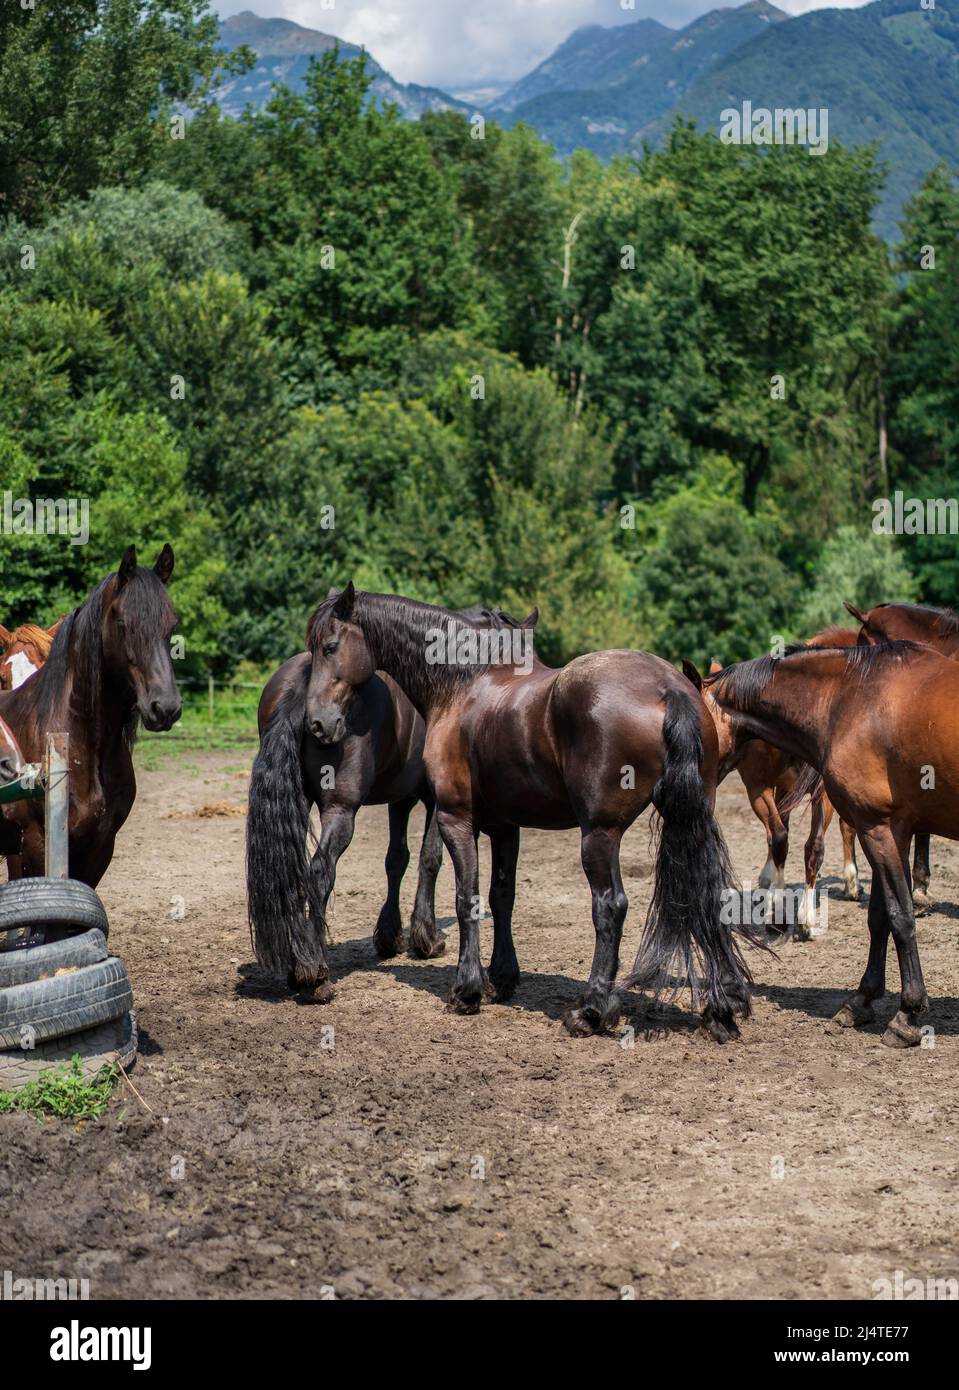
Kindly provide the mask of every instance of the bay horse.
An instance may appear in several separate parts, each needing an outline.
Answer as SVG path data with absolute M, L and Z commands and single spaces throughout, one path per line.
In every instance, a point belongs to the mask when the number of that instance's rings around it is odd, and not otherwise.
M 306 651 L 286 661 L 268 680 L 257 708 L 260 745 L 251 776 L 246 849 L 248 913 L 257 960 L 272 972 L 283 976 L 304 1002 L 327 1003 L 334 995 L 329 979 L 327 904 L 335 886 L 337 863 L 352 841 L 357 813 L 362 805 L 388 805 L 389 843 L 386 856 L 387 894 L 374 930 L 374 946 L 380 958 L 394 957 L 403 946 L 403 929 L 398 896 L 410 857 L 407 839 L 409 816 L 419 800 L 426 816 L 420 855 L 416 897 L 410 924 L 410 954 L 425 960 L 445 953 L 445 941 L 435 926 L 435 885 L 442 859 L 442 842 L 423 762 L 425 727 L 422 717 L 392 677 L 371 667 L 367 653 L 358 644 L 342 643 L 327 655 L 324 669 L 328 687 L 324 711 L 307 720 L 306 702 L 313 658 Z M 476 606 L 461 615 L 498 627 L 533 628 L 539 616 L 535 609 L 522 624 L 503 612 Z M 312 805 L 319 811 L 321 834 L 311 861 L 305 856 Z
M 47 630 L 33 623 L 23 623 L 11 631 L 0 623 L 0 690 L 11 690 L 19 686 L 44 664 L 49 654 L 53 640 L 63 620 L 62 617 Z
M 844 601 L 844 607 L 860 622 L 859 641 L 863 645 L 902 639 L 910 640 L 932 647 L 950 659 L 959 660 L 959 615 L 949 609 L 902 603 L 882 604 L 864 612 L 848 601 Z M 918 906 L 925 908 L 929 905 L 930 861 L 930 836 L 923 834 L 916 834 L 913 859 L 913 897 Z
M 723 902 L 733 880 L 725 843 L 713 812 L 719 753 L 714 723 L 697 691 L 673 666 L 647 652 L 612 650 L 578 657 L 561 669 L 548 668 L 534 655 L 530 633 L 500 634 L 452 612 L 399 596 L 357 592 L 352 584 L 318 604 L 307 629 L 311 668 L 307 694 L 307 719 L 325 728 L 342 717 L 350 692 L 330 677 L 330 660 L 359 672 L 381 669 L 397 681 L 425 721 L 424 762 L 442 838 L 454 864 L 460 950 L 448 1006 L 456 1014 L 476 1014 L 483 1000 L 509 999 L 520 979 L 511 926 L 521 827 L 581 830 L 581 860 L 592 895 L 595 948 L 586 992 L 563 1018 L 572 1036 L 590 1035 L 613 1025 L 621 1010 L 614 989 L 627 902 L 618 858 L 622 834 L 651 803 L 662 816 L 653 898 L 639 952 L 625 985 L 663 989 L 676 972 L 701 1004 L 703 1025 L 718 1042 L 739 1035 L 734 1015 L 750 1013 L 750 976 L 731 928 L 723 922 Z M 478 834 L 491 839 L 492 870 L 489 895 L 495 941 L 488 971 L 480 964 Z
M 753 811 L 765 829 L 767 841 L 767 860 L 758 878 L 758 887 L 773 894 L 773 918 L 778 896 L 785 890 L 785 866 L 788 853 L 789 813 L 782 810 L 784 800 L 796 784 L 802 765 L 793 757 L 763 740 L 753 739 L 736 745 L 730 720 L 712 698 L 710 679 L 723 669 L 718 662 L 712 662 L 708 679 L 702 681 L 692 663 L 684 662 L 684 671 L 701 689 L 707 705 L 716 720 L 720 749 L 720 782 L 733 770 L 738 770 Z M 817 921 L 815 889 L 824 858 L 825 836 L 835 812 L 827 795 L 812 800 L 809 832 L 804 848 L 805 890 L 794 931 L 799 939 L 808 939 Z M 857 901 L 861 893 L 855 851 L 855 832 L 840 817 L 845 897 Z M 806 646 L 844 647 L 856 644 L 857 630 L 832 626 L 807 639 Z
M 738 739 L 762 737 L 818 770 L 830 801 L 854 828 L 874 874 L 868 909 L 870 947 L 867 967 L 857 990 L 841 1007 L 835 1021 L 848 1028 L 872 1020 L 874 1001 L 884 993 L 887 937 L 892 932 L 901 974 L 900 1006 L 882 1038 L 891 1047 L 915 1046 L 922 1040 L 916 1018 L 928 1004 L 918 953 L 909 868 L 909 841 L 918 832 L 959 839 L 959 666 L 932 649 L 905 640 L 836 650 L 800 646 L 787 649 L 782 658 L 767 656 L 732 666 L 713 679 L 712 694 L 718 705 L 733 716 Z
M 116 835 L 131 811 L 137 790 L 131 754 L 140 720 L 149 730 L 167 730 L 178 720 L 182 708 L 171 661 L 170 638 L 177 619 L 166 590 L 175 563 L 171 546 L 164 545 L 152 570 L 138 566 L 135 546 L 126 549 L 116 573 L 105 577 L 82 604 L 64 618 L 44 666 L 14 691 L 0 692 L 0 717 L 9 725 L 27 762 L 42 762 L 47 731 L 69 733 L 69 851 L 71 876 L 96 887 L 112 860 Z M 0 853 L 21 854 L 25 876 L 43 875 L 44 867 L 44 806 L 39 800 L 15 802 L 3 807 L 0 822 Z

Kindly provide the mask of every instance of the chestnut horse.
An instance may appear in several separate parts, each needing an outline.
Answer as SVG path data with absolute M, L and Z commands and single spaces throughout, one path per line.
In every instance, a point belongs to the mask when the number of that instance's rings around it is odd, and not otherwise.
M 872 644 L 894 640 L 910 640 L 932 647 L 948 658 L 959 660 L 959 616 L 953 610 L 902 603 L 882 604 L 864 612 L 846 600 L 844 607 L 861 623 L 858 640 L 862 644 Z M 930 836 L 916 835 L 913 862 L 913 897 L 918 906 L 925 908 L 929 904 L 930 860 Z
M 448 1006 L 454 1013 L 476 1014 L 484 999 L 507 999 L 520 979 L 511 926 L 521 826 L 581 829 L 583 866 L 592 894 L 595 949 L 586 993 L 563 1019 L 572 1035 L 592 1034 L 612 1024 L 620 1013 L 614 989 L 626 903 L 618 849 L 625 831 L 652 802 L 662 817 L 654 893 L 642 944 L 627 984 L 662 988 L 675 971 L 699 993 L 695 956 L 703 965 L 703 1022 L 717 1042 L 738 1035 L 734 1014 L 750 1013 L 749 974 L 723 913 L 724 894 L 732 882 L 727 850 L 713 813 L 718 761 L 716 728 L 697 691 L 671 665 L 653 655 L 634 651 L 610 651 L 579 657 L 560 670 L 547 668 L 532 653 L 531 633 L 499 633 L 441 608 L 390 595 L 356 592 L 352 584 L 319 604 L 307 629 L 311 668 L 306 700 L 307 720 L 324 728 L 347 715 L 351 692 L 334 670 L 385 671 L 401 686 L 426 723 L 423 759 L 443 840 L 453 859 L 461 952 Z M 494 942 L 488 973 L 479 960 L 478 834 L 490 837 L 492 858 L 490 894 Z
M 63 621 L 62 617 L 48 629 L 29 623 L 20 624 L 12 632 L 0 624 L 0 690 L 11 690 L 17 688 L 43 665 L 49 654 L 53 639 Z
M 165 544 L 152 570 L 138 567 L 133 545 L 126 550 L 116 574 L 108 575 L 79 607 L 63 620 L 45 665 L 16 690 L 0 693 L 0 715 L 11 728 L 26 761 L 39 762 L 43 758 L 46 732 L 65 731 L 70 737 L 69 846 L 71 876 L 96 887 L 112 859 L 116 834 L 129 815 L 137 792 L 131 751 L 140 718 L 149 730 L 167 730 L 179 718 L 181 706 L 171 661 L 170 638 L 177 618 L 165 588 L 175 564 L 171 547 Z M 15 802 L 3 807 L 0 822 L 0 853 L 21 854 L 27 877 L 44 873 L 44 808 L 42 800 Z
M 922 1040 L 917 1018 L 928 1003 L 919 960 L 912 900 L 908 851 L 912 835 L 925 832 L 959 840 L 959 667 L 935 651 L 907 641 L 837 650 L 805 647 L 790 648 L 782 658 L 764 657 L 728 668 L 713 681 L 712 694 L 718 705 L 733 716 L 737 740 L 761 737 L 819 770 L 825 789 L 840 815 L 853 825 L 873 872 L 868 914 L 870 945 L 867 967 L 858 988 L 835 1017 L 842 1026 L 856 1026 L 873 1018 L 873 1002 L 884 994 L 887 939 L 890 930 L 896 946 L 901 976 L 900 1006 L 882 1038 L 892 1047 L 915 1046 Z
M 337 713 L 306 721 L 306 695 L 312 659 L 307 651 L 287 660 L 266 683 L 258 709 L 260 743 L 251 778 L 247 827 L 247 887 L 249 923 L 258 961 L 275 973 L 283 974 L 306 1002 L 328 1002 L 334 994 L 329 983 L 327 904 L 334 887 L 337 863 L 353 838 L 356 814 L 363 804 L 388 804 L 389 844 L 386 857 L 387 895 L 374 931 L 374 945 L 380 957 L 391 957 L 401 949 L 403 935 L 398 893 L 410 858 L 407 837 L 409 817 L 418 800 L 423 802 L 426 814 L 416 897 L 410 925 L 410 953 L 423 959 L 443 954 L 446 944 L 435 928 L 434 888 L 442 858 L 442 843 L 423 764 L 425 728 L 422 718 L 390 675 L 373 670 L 360 648 L 344 644 L 327 654 L 327 674 L 338 695 Z M 501 611 L 475 607 L 460 615 L 498 627 L 533 628 L 539 616 L 535 609 L 522 625 Z M 311 863 L 305 853 L 312 805 L 320 814 L 321 835 Z
M 19 687 L 44 664 L 49 654 L 53 640 L 63 620 L 62 617 L 47 630 L 32 623 L 20 624 L 12 632 L 0 624 L 0 643 L 3 649 L 0 655 L 0 690 L 11 690 Z M 19 855 L 6 855 L 8 878 L 12 880 L 22 878 L 22 865 Z
M 735 749 L 728 718 L 711 696 L 710 679 L 723 669 L 717 661 L 710 667 L 710 677 L 702 683 L 692 663 L 683 663 L 687 676 L 701 686 L 706 703 L 716 721 L 720 748 L 720 782 L 733 770 L 738 770 L 751 806 L 767 835 L 767 861 L 758 878 L 758 888 L 774 893 L 766 923 L 773 926 L 777 897 L 785 888 L 785 866 L 788 853 L 789 814 L 782 811 L 782 802 L 796 784 L 801 767 L 797 760 L 763 740 L 749 740 Z M 823 860 L 825 835 L 835 813 L 826 795 L 812 801 L 809 834 L 804 847 L 805 891 L 794 933 L 805 940 L 816 923 L 815 888 Z M 843 875 L 846 898 L 857 901 L 861 892 L 855 853 L 855 834 L 851 826 L 840 819 L 843 853 Z M 822 630 L 808 640 L 806 646 L 850 647 L 857 642 L 857 630 L 835 627 Z

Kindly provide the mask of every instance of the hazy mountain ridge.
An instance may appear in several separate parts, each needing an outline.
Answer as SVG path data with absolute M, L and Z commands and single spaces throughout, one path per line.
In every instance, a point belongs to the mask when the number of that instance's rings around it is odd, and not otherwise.
M 596 24 L 577 29 L 531 72 L 489 100 L 486 115 L 505 124 L 529 123 L 563 155 L 585 146 L 604 158 L 659 143 L 676 114 L 695 119 L 700 128 L 718 130 L 722 110 L 750 101 L 754 106 L 827 108 L 830 139 L 854 145 L 876 141 L 889 168 L 888 185 L 877 213 L 877 227 L 892 237 L 902 207 L 926 171 L 941 158 L 955 162 L 959 148 L 959 0 L 938 0 L 935 10 L 921 10 L 918 0 L 881 0 L 858 10 L 819 10 L 792 18 L 765 0 L 752 0 L 743 6 L 711 10 L 678 31 L 649 18 L 605 28 Z M 245 106 L 263 107 L 275 82 L 302 88 L 311 57 L 338 45 L 343 60 L 359 56 L 360 47 L 282 19 L 262 19 L 248 10 L 220 23 L 223 48 L 247 44 L 258 56 L 253 71 L 226 81 L 217 100 L 227 114 L 238 115 Z M 395 103 L 406 118 L 417 119 L 425 112 L 452 109 L 472 114 L 477 108 L 437 88 L 399 83 L 368 53 L 373 97 L 378 104 Z M 943 6 L 955 3 L 955 20 Z
M 257 56 L 257 62 L 250 71 L 224 82 L 218 93 L 217 103 L 226 115 L 237 116 L 248 106 L 262 108 L 270 98 L 272 85 L 282 83 L 294 90 L 302 89 L 311 58 L 336 47 L 342 61 L 357 59 L 363 50 L 358 46 L 319 31 L 308 29 L 284 19 L 264 19 L 247 10 L 220 22 L 221 47 L 228 51 L 246 44 Z M 373 78 L 371 89 L 374 98 L 379 104 L 394 103 L 407 119 L 418 119 L 425 111 L 469 109 L 453 97 L 435 88 L 398 82 L 367 52 L 368 69 Z

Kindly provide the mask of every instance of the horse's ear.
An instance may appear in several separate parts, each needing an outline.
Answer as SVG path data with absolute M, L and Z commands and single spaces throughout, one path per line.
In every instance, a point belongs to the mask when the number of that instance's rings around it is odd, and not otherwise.
M 333 608 L 333 616 L 341 621 L 348 621 L 352 613 L 355 601 L 356 594 L 353 582 L 349 581 L 337 598 Z
M 125 552 L 120 563 L 117 574 L 117 590 L 121 590 L 134 573 L 137 567 L 137 557 L 135 545 L 130 545 Z
M 849 601 L 844 600 L 843 602 L 846 609 L 858 622 L 863 624 L 867 622 L 868 615 Z
M 0 625 L 0 641 L 5 647 L 9 644 L 12 638 L 12 633 L 1 624 Z
M 154 571 L 164 585 L 168 584 L 174 568 L 174 552 L 169 543 L 165 543 L 154 565 Z
M 520 628 L 531 630 L 535 628 L 539 619 L 539 612 L 538 607 L 534 607 L 526 619 L 521 622 Z
M 703 685 L 703 680 L 701 675 L 696 666 L 691 662 L 684 659 L 682 662 L 682 670 L 687 679 L 700 691 L 702 691 Z
M 57 619 L 55 623 L 47 629 L 47 633 L 50 637 L 54 637 L 58 631 L 64 620 L 66 615 L 61 615 L 61 617 Z
M 709 667 L 709 675 L 717 674 L 724 669 L 722 664 L 717 658 L 712 658 Z

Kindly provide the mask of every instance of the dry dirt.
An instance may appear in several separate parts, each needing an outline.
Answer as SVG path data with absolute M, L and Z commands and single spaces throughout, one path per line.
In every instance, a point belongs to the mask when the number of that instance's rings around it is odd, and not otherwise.
M 138 801 L 100 891 L 110 914 L 112 948 L 126 960 L 135 988 L 143 1048 L 132 1077 L 154 1119 L 123 1085 L 102 1121 L 74 1126 L 24 1115 L 0 1117 L 1 1265 L 20 1277 L 87 1277 L 95 1297 L 512 1298 L 752 1298 L 871 1298 L 878 1278 L 959 1276 L 955 1067 L 959 1053 L 959 849 L 933 841 L 934 912 L 918 924 L 935 1045 L 900 1053 L 880 1046 L 880 1028 L 830 1035 L 825 1023 L 860 976 L 866 953 L 865 906 L 840 899 L 838 830 L 830 829 L 825 874 L 832 895 L 827 933 L 755 961 L 755 1013 L 738 1044 L 716 1047 L 681 1007 L 627 1003 L 636 1038 L 568 1039 L 557 1018 L 587 975 L 593 936 L 575 833 L 524 833 L 514 927 L 524 977 L 514 1001 L 466 1019 L 443 1011 L 455 959 L 455 928 L 449 933 L 452 959 L 377 961 L 369 938 L 384 889 L 385 810 L 366 809 L 341 868 L 333 913 L 335 1000 L 326 1007 L 301 1007 L 253 965 L 244 914 L 241 816 L 208 811 L 244 802 L 250 754 L 202 754 L 141 773 Z M 764 839 L 735 776 L 720 791 L 720 814 L 739 873 L 754 879 L 764 856 Z M 646 820 L 625 841 L 626 956 L 635 949 L 652 881 Z M 453 887 L 447 860 L 438 887 L 438 909 L 448 929 Z M 798 833 L 788 862 L 791 883 L 802 872 Z M 411 867 L 402 897 L 408 915 L 415 883 Z

